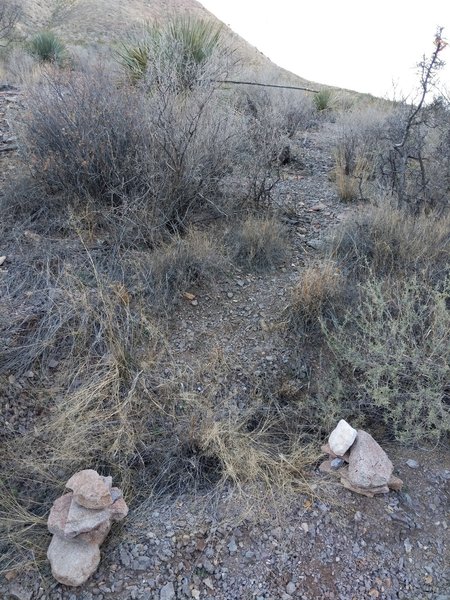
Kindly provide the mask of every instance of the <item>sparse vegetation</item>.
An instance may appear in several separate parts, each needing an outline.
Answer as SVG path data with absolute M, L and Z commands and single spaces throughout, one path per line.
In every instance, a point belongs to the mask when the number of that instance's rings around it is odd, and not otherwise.
M 16 26 L 19 19 L 22 13 L 22 10 L 19 4 L 8 0 L 2 0 L 0 7 L 0 49 L 5 47 L 12 43 L 14 39 Z
M 182 19 L 146 28 L 143 36 L 124 43 L 118 53 L 122 69 L 86 58 L 65 69 L 66 46 L 53 33 L 43 32 L 30 41 L 31 58 L 15 50 L 9 57 L 19 80 L 25 81 L 24 106 L 17 114 L 21 165 L 0 192 L 0 237 L 8 255 L 0 276 L 0 398 L 4 398 L 5 415 L 0 424 L 0 561 L 0 570 L 43 557 L 45 537 L 35 547 L 32 532 L 43 530 L 48 508 L 74 470 L 90 467 L 112 476 L 135 503 L 151 495 L 203 490 L 225 483 L 260 490 L 306 489 L 303 475 L 316 462 L 318 443 L 340 418 L 349 418 L 353 425 L 382 424 L 385 437 L 409 444 L 442 442 L 448 436 L 450 251 L 449 190 L 449 107 L 446 98 L 415 108 L 372 101 L 365 106 L 344 95 L 337 103 L 327 88 L 312 96 L 280 90 L 234 89 L 221 83 L 235 63 L 235 52 L 224 43 L 221 29 L 207 22 Z M 329 129 L 334 131 L 320 184 L 327 180 L 328 158 L 335 150 L 334 178 L 341 200 L 366 200 L 365 209 L 345 221 L 311 261 L 304 241 L 327 211 L 311 202 L 321 187 L 301 188 L 296 182 L 314 173 L 317 148 L 301 163 L 307 144 Z M 233 349 L 234 337 L 254 332 L 248 359 Z M 76 3 L 56 2 L 53 17 L 60 20 Z M 436 63 L 424 63 L 424 93 Z M 333 104 L 333 125 L 321 117 Z M 300 275 L 286 296 L 295 268 Z M 33 82 L 36 67 L 42 79 Z
M 333 403 L 333 410 L 354 422 L 370 424 L 384 423 L 385 433 L 402 443 L 415 444 L 427 441 L 443 441 L 450 432 L 450 415 L 447 401 L 449 378 L 449 313 L 448 308 L 450 251 L 449 218 L 440 219 L 435 215 L 415 217 L 388 204 L 370 209 L 342 227 L 330 244 L 330 259 L 308 268 L 293 291 L 287 314 L 291 334 L 302 334 L 317 355 L 316 342 L 321 339 L 322 358 L 315 377 L 321 381 L 312 396 L 318 404 Z M 301 397 L 302 405 L 309 411 L 311 398 Z M 329 419 L 327 412 L 318 410 L 317 418 Z M 314 338 L 306 336 L 311 332 L 315 333 Z

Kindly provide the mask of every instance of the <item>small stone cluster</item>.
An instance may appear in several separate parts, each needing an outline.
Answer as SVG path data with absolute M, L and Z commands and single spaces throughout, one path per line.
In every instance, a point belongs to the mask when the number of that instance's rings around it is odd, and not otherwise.
M 127 515 L 128 509 L 120 489 L 112 486 L 112 478 L 100 476 L 95 470 L 89 469 L 78 472 L 69 479 L 65 487 L 72 491 L 58 498 L 54 503 L 50 512 L 47 525 L 53 536 L 46 555 L 51 563 L 52 574 L 57 581 L 68 586 L 80 586 L 96 571 L 100 561 L 100 547 L 110 530 L 112 521 L 120 521 Z
M 341 420 L 331 434 L 327 444 L 322 447 L 323 452 L 329 455 L 329 459 L 323 462 L 319 468 L 323 473 L 338 474 L 342 485 L 352 491 L 370 497 L 379 494 L 387 493 L 391 490 L 399 491 L 403 485 L 403 481 L 393 475 L 393 465 L 385 452 L 370 434 L 362 430 L 354 430 L 345 420 Z

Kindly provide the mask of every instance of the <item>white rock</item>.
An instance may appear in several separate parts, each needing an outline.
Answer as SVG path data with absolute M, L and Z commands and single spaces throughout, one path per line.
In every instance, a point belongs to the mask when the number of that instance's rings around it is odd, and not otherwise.
M 357 431 L 353 428 L 344 420 L 340 420 L 338 424 L 329 437 L 328 443 L 332 452 L 338 456 L 343 456 L 355 442 L 357 435 Z
M 3 264 L 6 260 L 6 256 L 0 256 L 0 266 L 3 265 Z

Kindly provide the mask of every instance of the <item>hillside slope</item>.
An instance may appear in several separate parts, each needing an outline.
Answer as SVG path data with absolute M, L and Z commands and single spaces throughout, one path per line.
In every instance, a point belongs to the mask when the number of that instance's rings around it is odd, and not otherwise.
M 20 28 L 24 35 L 28 36 L 40 29 L 53 29 L 69 43 L 82 46 L 90 46 L 96 44 L 107 44 L 121 39 L 143 23 L 159 21 L 175 16 L 186 16 L 214 21 L 222 25 L 226 38 L 238 51 L 245 66 L 260 68 L 276 74 L 276 79 L 305 84 L 305 80 L 277 66 L 256 48 L 235 33 L 195 0 L 129 0 L 125 3 L 121 0 L 49 0 L 45 3 L 41 0 L 22 0 L 23 10 L 23 17 Z

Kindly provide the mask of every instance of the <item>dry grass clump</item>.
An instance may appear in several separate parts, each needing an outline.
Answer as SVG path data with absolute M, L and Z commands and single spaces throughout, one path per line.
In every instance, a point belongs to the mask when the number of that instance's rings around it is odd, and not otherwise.
M 335 263 L 331 261 L 322 261 L 308 266 L 302 273 L 296 286 L 292 289 L 290 301 L 286 314 L 289 328 L 297 334 L 309 336 L 320 334 L 322 321 L 334 321 L 341 308 L 341 304 L 345 294 L 346 280 L 342 273 Z
M 272 269 L 280 265 L 286 257 L 289 245 L 287 233 L 278 220 L 273 217 L 263 217 L 249 216 L 240 224 L 233 226 L 226 235 L 226 242 L 231 259 L 240 266 L 250 270 L 263 271 Z
M 419 272 L 422 277 L 440 281 L 448 271 L 450 256 L 450 219 L 448 215 L 408 216 L 404 211 L 394 207 L 386 201 L 361 213 L 341 227 L 332 242 L 331 255 L 341 266 L 358 277 L 370 272 L 380 277 L 390 275 L 401 278 Z
M 176 236 L 169 242 L 157 248 L 151 255 L 151 277 L 153 281 L 152 295 L 155 306 L 164 310 L 178 303 L 184 292 L 191 292 L 204 285 L 213 283 L 219 274 L 223 273 L 226 263 L 222 249 L 217 242 L 213 233 L 201 232 L 192 228 L 184 237 Z

